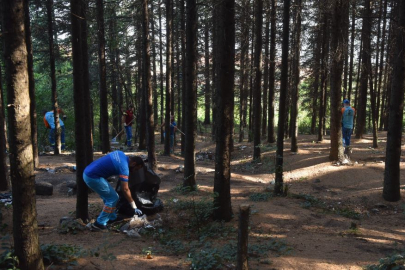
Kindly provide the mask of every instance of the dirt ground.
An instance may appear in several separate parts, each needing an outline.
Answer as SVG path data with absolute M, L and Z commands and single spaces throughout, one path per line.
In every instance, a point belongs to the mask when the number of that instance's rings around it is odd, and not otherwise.
M 289 141 L 285 142 L 285 182 L 289 185 L 287 197 L 272 197 L 265 201 L 259 201 L 272 193 L 266 191 L 273 187 L 275 145 L 262 145 L 262 163 L 251 163 L 252 143 L 235 143 L 235 150 L 232 156 L 232 170 L 231 191 L 234 219 L 227 224 L 221 224 L 219 228 L 234 228 L 227 234 L 208 236 L 206 241 L 218 247 L 237 241 L 237 233 L 239 204 L 251 204 L 251 215 L 249 241 L 258 248 L 249 253 L 250 269 L 360 269 L 365 265 L 377 263 L 379 259 L 403 248 L 405 240 L 405 208 L 404 199 L 394 203 L 383 201 L 382 194 L 386 133 L 379 133 L 379 149 L 372 149 L 372 135 L 360 140 L 353 139 L 352 165 L 335 166 L 328 159 L 330 141 L 328 136 L 322 143 L 316 143 L 316 136 L 304 135 L 299 136 L 299 154 L 291 153 Z M 166 207 L 161 214 L 172 229 L 172 244 L 164 244 L 151 234 L 145 235 L 138 239 L 130 238 L 121 233 L 111 231 L 104 233 L 85 231 L 75 234 L 58 232 L 59 219 L 74 214 L 76 203 L 76 196 L 68 196 L 66 181 L 75 180 L 75 172 L 68 169 L 51 173 L 45 170 L 75 165 L 75 157 L 68 153 L 57 157 L 44 155 L 40 157 L 41 168 L 36 171 L 36 180 L 54 184 L 54 196 L 37 196 L 37 208 L 40 240 L 41 244 L 69 244 L 81 246 L 85 250 L 98 250 L 100 257 L 88 256 L 79 259 L 76 266 L 52 266 L 58 269 L 191 269 L 189 249 L 177 249 L 174 243 L 187 244 L 199 239 L 199 233 L 187 234 L 182 230 L 189 221 L 175 207 L 175 202 L 190 199 L 189 195 L 176 191 L 175 187 L 182 183 L 183 174 L 174 172 L 184 161 L 178 154 L 171 157 L 158 155 L 158 172 L 162 179 L 159 195 Z M 211 200 L 214 176 L 214 160 L 205 159 L 196 161 L 197 170 L 198 198 Z M 89 195 L 90 215 L 94 219 L 103 205 L 101 199 L 94 193 Z M 215 145 L 207 141 L 199 141 L 195 152 L 215 151 Z M 3 221 L 11 226 L 11 209 L 3 211 Z M 237 261 L 228 261 L 224 262 L 218 269 L 233 269 Z M 279 241 L 281 248 L 271 248 L 268 241 Z M 152 259 L 146 259 L 146 251 L 152 251 Z M 157 144 L 157 152 L 162 151 L 162 145 Z M 403 172 L 405 163 L 401 160 L 401 168 Z M 101 153 L 96 153 L 95 158 L 101 157 Z M 404 172 L 400 181 L 404 183 Z

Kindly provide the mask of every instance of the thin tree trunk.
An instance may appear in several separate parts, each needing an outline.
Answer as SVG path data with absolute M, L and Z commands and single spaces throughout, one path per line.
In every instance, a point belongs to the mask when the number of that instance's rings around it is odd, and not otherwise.
M 269 8 L 270 4 L 268 1 L 266 4 L 266 8 L 265 12 L 266 16 L 265 29 L 265 40 L 264 44 L 265 50 L 264 56 L 263 87 L 263 103 L 262 122 L 261 126 L 262 130 L 261 132 L 263 137 L 266 136 L 267 130 L 267 125 L 268 119 L 267 121 L 268 112 L 267 114 L 268 98 L 268 93 L 269 71 L 269 59 L 270 27 L 270 15 Z
M 209 28 L 208 19 L 207 17 L 205 24 L 204 34 L 205 52 L 205 62 L 204 66 L 205 70 L 205 110 L 204 124 L 206 125 L 211 123 L 210 119 L 211 103 L 211 97 L 210 76 L 210 72 L 209 51 Z
M 156 170 L 157 164 L 155 149 L 154 121 L 153 104 L 153 93 L 151 80 L 151 76 L 150 69 L 151 71 L 150 54 L 150 46 L 149 25 L 148 0 L 143 0 L 142 4 L 143 40 L 144 72 L 145 76 L 146 104 L 147 118 L 148 140 L 148 162 L 149 166 L 152 170 Z
M 235 0 L 223 0 L 218 6 L 219 16 L 217 17 L 218 23 L 218 57 L 218 91 L 216 96 L 217 100 L 218 110 L 217 121 L 218 127 L 216 135 L 216 157 L 215 166 L 214 193 L 219 194 L 214 199 L 214 219 L 228 221 L 232 219 L 232 210 L 230 188 L 231 168 L 230 164 L 231 156 L 231 151 L 230 151 L 232 131 L 233 115 L 234 84 L 235 62 Z
M 352 89 L 353 81 L 353 71 L 354 57 L 354 53 L 355 33 L 355 27 L 356 5 L 355 1 L 352 1 L 352 5 L 351 22 L 351 33 L 350 52 L 349 76 L 348 89 L 348 93 L 347 98 L 350 102 L 351 100 Z
M 160 68 L 160 120 L 161 118 L 160 124 L 162 125 L 164 121 L 163 122 L 164 114 L 164 89 L 163 87 L 164 85 L 163 80 L 164 82 L 163 71 L 163 52 L 162 31 L 162 8 L 160 4 L 159 6 L 159 40 Z M 160 128 L 161 132 L 161 144 L 164 144 L 163 128 Z
M 284 132 L 286 109 L 286 99 L 288 83 L 288 64 L 289 42 L 289 22 L 290 18 L 289 14 L 290 4 L 290 0 L 284 0 L 283 16 L 282 49 L 282 63 L 280 83 L 280 91 L 279 114 L 278 124 L 277 141 L 276 159 L 275 170 L 275 184 L 274 193 L 278 195 L 283 194 L 283 173 L 284 169 L 283 166 Z
M 154 0 L 150 1 L 151 9 L 150 14 L 151 12 L 151 18 L 150 22 L 151 26 L 151 32 L 152 36 L 151 40 L 152 52 L 153 63 L 152 61 L 153 71 L 153 82 L 152 86 L 153 92 L 153 105 L 154 125 L 154 130 L 158 123 L 158 102 L 157 83 L 156 62 L 156 56 L 155 35 L 155 29 L 154 4 Z
M 185 30 L 186 32 L 185 25 L 185 9 L 184 11 L 185 4 L 184 0 L 180 0 L 180 15 L 181 45 L 181 49 L 182 61 L 181 65 L 182 75 L 182 105 L 183 103 L 182 110 L 182 116 L 183 114 L 181 126 L 184 127 L 186 126 L 186 116 L 185 118 L 186 112 L 186 105 L 185 107 L 186 99 L 186 93 L 185 95 L 186 87 L 186 78 L 185 80 L 186 72 L 186 39 Z M 184 156 L 185 146 L 185 136 L 183 133 L 181 136 L 181 152 L 182 156 Z
M 322 46 L 321 31 L 317 28 L 315 43 L 313 48 L 314 62 L 314 72 L 313 70 L 314 76 L 313 88 L 312 103 L 312 108 L 311 129 L 311 134 L 315 134 L 315 132 L 317 116 L 318 109 L 317 102 L 319 98 L 319 87 L 320 59 Z
M 249 0 L 243 0 L 242 3 L 241 26 L 240 24 L 241 30 L 241 42 L 240 75 L 241 79 L 240 86 L 240 123 L 239 142 L 243 141 L 245 137 L 245 133 L 247 113 L 247 93 L 248 71 L 248 60 L 249 38 Z
M 344 62 L 344 58 L 347 53 L 347 44 L 348 38 L 347 34 L 349 11 L 349 2 L 346 0 L 335 0 L 335 1 L 332 7 L 332 26 L 333 32 L 331 36 L 331 55 L 330 84 L 330 89 L 331 119 L 330 130 L 331 146 L 329 159 L 333 161 L 338 161 L 342 162 L 344 159 L 344 154 L 342 140 L 342 124 L 341 120 L 342 116 L 341 111 L 341 96 L 342 77 Z
M 371 116 L 373 135 L 373 148 L 378 148 L 378 143 L 377 124 L 377 119 L 378 117 L 376 109 L 376 100 L 374 86 L 376 84 L 373 84 L 372 73 L 370 73 L 370 77 L 369 81 L 370 87 L 371 109 Z M 371 69 L 371 60 L 370 62 L 370 71 Z
M 59 116 L 58 107 L 56 83 L 55 64 L 54 46 L 53 41 L 53 21 L 52 14 L 53 4 L 53 0 L 47 0 L 46 5 L 47 12 L 48 34 L 49 55 L 50 57 L 50 70 L 51 86 L 52 102 L 54 114 L 55 134 L 54 155 L 59 155 L 61 151 L 61 142 L 60 131 Z
M 171 151 L 170 146 L 170 127 L 171 121 L 170 123 L 171 103 L 171 94 L 172 88 L 171 90 L 172 70 L 172 25 L 173 21 L 172 16 L 172 0 L 166 0 L 166 59 L 166 101 L 165 106 L 166 104 L 165 117 L 165 134 L 164 155 L 169 156 Z
M 276 45 L 276 14 L 277 0 L 272 0 L 271 3 L 272 4 L 271 11 L 271 15 L 270 50 L 270 56 L 269 79 L 269 89 L 268 112 L 268 122 L 267 141 L 270 143 L 275 143 L 274 116 L 274 108 L 275 86 L 275 67 Z
M 44 269 L 41 252 L 39 244 L 36 208 L 34 165 L 31 134 L 29 84 L 28 80 L 27 49 L 25 40 L 24 19 L 25 14 L 23 0 L 2 1 L 3 20 L 4 52 L 5 58 L 6 76 L 7 98 L 9 106 L 7 107 L 10 139 L 10 170 L 12 187 L 13 205 L 13 227 L 14 251 L 19 261 L 19 268 L 24 269 Z
M 362 61 L 360 82 L 359 97 L 359 101 L 356 110 L 357 110 L 356 133 L 356 138 L 362 138 L 365 131 L 366 119 L 367 90 L 368 86 L 369 73 L 370 73 L 369 67 L 371 66 L 370 61 L 371 50 L 370 46 L 371 32 L 371 17 L 370 0 L 364 0 L 365 7 L 364 12 L 362 31 L 362 42 L 363 46 L 362 53 Z
M 184 175 L 183 186 L 195 189 L 196 184 L 195 163 L 195 143 L 196 133 L 197 111 L 197 98 L 196 94 L 197 88 L 197 11 L 196 0 L 187 0 L 187 5 L 186 42 L 187 45 L 186 50 L 186 83 L 185 96 L 186 100 L 185 107 L 186 112 L 185 117 L 186 124 L 185 127 L 185 132 L 186 136 L 185 141 L 184 164 Z
M 385 166 L 383 196 L 386 201 L 397 201 L 401 199 L 400 188 L 400 167 L 401 147 L 404 101 L 405 79 L 405 30 L 405 2 L 400 0 L 396 0 L 397 5 L 396 10 L 397 15 L 395 20 L 396 26 L 394 27 L 396 34 L 394 50 L 394 67 L 392 75 L 392 82 L 391 99 L 389 117 L 389 124 L 388 129 L 386 157 Z
M 378 78 L 377 95 L 377 107 L 376 109 L 378 113 L 380 112 L 380 108 L 383 108 L 383 104 L 381 107 L 381 96 L 382 76 L 384 68 L 384 55 L 385 51 L 386 31 L 386 25 L 387 5 L 388 0 L 384 0 L 383 15 L 382 39 L 381 46 L 380 63 L 379 71 L 377 76 L 380 78 Z M 382 116 L 383 114 L 382 109 L 380 115 L 380 120 L 378 120 L 378 124 L 380 124 L 380 131 L 381 129 L 381 122 L 383 118 Z M 382 102 L 384 103 L 384 99 Z
M 7 169 L 6 141 L 5 120 L 4 103 L 3 94 L 2 73 L 1 68 L 1 64 L 0 66 L 0 191 L 4 191 L 8 190 L 9 186 L 8 167 Z
M 110 150 L 110 144 L 108 126 L 108 107 L 107 86 L 106 77 L 107 79 L 106 70 L 105 54 L 104 15 L 104 7 L 103 0 L 96 0 L 97 16 L 98 38 L 99 73 L 99 77 L 100 83 L 99 82 L 100 105 L 100 122 L 101 144 L 101 149 L 103 154 L 107 154 Z
M 298 107 L 299 95 L 300 73 L 300 67 L 299 69 L 300 64 L 301 34 L 301 18 L 302 4 L 302 0 L 296 0 L 295 3 L 296 7 L 294 8 L 296 9 L 295 13 L 296 19 L 295 31 L 294 35 L 295 39 L 293 58 L 294 64 L 292 65 L 294 69 L 292 78 L 293 82 L 292 90 L 291 111 L 291 128 L 292 126 L 291 135 L 291 152 L 298 152 L 298 143 L 297 139 L 298 135 Z
M 38 167 L 39 163 L 38 148 L 37 120 L 36 106 L 35 89 L 35 81 L 33 67 L 33 60 L 32 43 L 30 22 L 29 5 L 29 0 L 24 0 L 24 4 L 25 20 L 24 24 L 25 30 L 25 37 L 27 49 L 27 55 L 28 59 L 27 60 L 29 80 L 30 109 L 31 127 L 31 132 L 32 142 L 34 161 L 34 168 Z
M 255 76 L 253 92 L 253 120 L 254 144 L 253 160 L 260 160 L 261 129 L 261 103 L 262 63 L 262 37 L 263 11 L 263 0 L 255 0 L 255 6 L 256 10 L 255 17 L 255 45 L 254 64 Z

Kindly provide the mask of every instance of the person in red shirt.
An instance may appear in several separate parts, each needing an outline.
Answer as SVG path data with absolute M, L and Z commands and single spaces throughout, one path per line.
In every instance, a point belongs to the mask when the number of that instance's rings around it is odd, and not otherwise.
M 125 128 L 127 140 L 127 146 L 130 147 L 131 147 L 132 143 L 132 126 L 135 116 L 134 118 L 134 113 L 133 108 L 134 108 L 132 104 L 130 104 L 125 112 L 123 110 L 123 114 L 122 121 Z

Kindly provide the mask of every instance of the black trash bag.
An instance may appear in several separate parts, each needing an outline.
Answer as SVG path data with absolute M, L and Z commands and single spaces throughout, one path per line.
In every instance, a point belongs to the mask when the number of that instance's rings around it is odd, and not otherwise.
M 152 170 L 145 166 L 144 169 L 139 170 L 133 173 L 130 173 L 128 183 L 132 198 L 133 198 L 137 206 L 144 214 L 149 215 L 154 214 L 163 210 L 163 202 L 157 198 L 157 194 L 160 186 L 161 180 L 159 176 Z M 120 185 L 120 181 L 117 182 L 116 190 L 119 196 L 119 200 L 117 204 L 117 210 L 120 215 L 131 217 L 135 215 L 135 211 L 134 210 L 124 196 L 121 190 Z

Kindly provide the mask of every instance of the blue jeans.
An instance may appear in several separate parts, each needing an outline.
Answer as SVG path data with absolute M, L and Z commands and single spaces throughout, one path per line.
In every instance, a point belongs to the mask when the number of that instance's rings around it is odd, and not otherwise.
M 119 197 L 117 193 L 111 185 L 107 181 L 107 180 L 101 177 L 99 178 L 92 178 L 88 177 L 84 172 L 83 174 L 83 178 L 88 187 L 89 187 L 93 190 L 103 199 L 104 205 L 103 209 L 97 218 L 97 222 L 102 225 L 106 225 L 109 220 L 114 220 L 117 218 L 116 209 L 116 205 L 118 201 Z
M 49 135 L 49 139 L 51 146 L 51 147 L 55 147 L 55 129 L 50 129 Z M 61 149 L 64 150 L 65 148 L 65 126 L 61 126 Z
M 352 129 L 348 128 L 344 128 L 343 126 L 342 130 L 342 134 L 344 143 L 346 147 L 350 146 L 351 135 L 352 133 Z
M 126 135 L 127 141 L 127 146 L 131 146 L 132 140 L 132 127 L 130 126 L 125 126 Z

